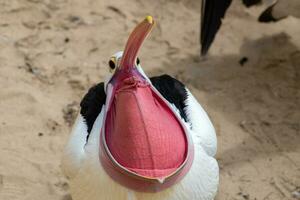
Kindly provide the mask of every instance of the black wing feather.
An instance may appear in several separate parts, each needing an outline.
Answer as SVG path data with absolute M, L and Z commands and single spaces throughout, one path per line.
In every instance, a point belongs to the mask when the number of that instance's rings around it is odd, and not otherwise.
M 226 11 L 230 5 L 232 1 L 233 0 L 202 0 L 201 24 L 201 35 L 200 39 L 201 45 L 201 54 L 204 55 L 207 53 L 214 39 L 216 34 L 220 27 L 223 19 L 225 15 Z
M 102 82 L 90 88 L 87 94 L 85 95 L 80 104 L 81 108 L 80 112 L 83 117 L 85 119 L 88 129 L 88 130 L 87 140 L 92 129 L 94 123 L 97 117 L 100 113 L 102 108 L 105 103 L 106 99 L 106 96 L 104 88 L 104 83 Z
M 185 101 L 187 98 L 187 92 L 184 85 L 181 82 L 174 78 L 170 76 L 165 74 L 160 76 L 155 77 L 151 77 L 150 79 L 153 85 L 160 93 L 165 99 L 176 106 L 176 107 L 179 111 L 182 118 L 187 122 L 187 116 L 184 110 L 185 106 L 186 108 Z

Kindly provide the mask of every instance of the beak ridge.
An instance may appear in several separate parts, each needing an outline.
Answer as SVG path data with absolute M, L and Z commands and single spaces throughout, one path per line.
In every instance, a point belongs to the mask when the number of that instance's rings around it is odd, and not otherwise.
M 144 41 L 147 37 L 151 31 L 155 23 L 152 16 L 148 15 L 150 16 L 146 16 L 144 20 L 137 25 L 130 35 L 127 42 L 122 58 L 120 64 L 121 69 L 126 69 L 128 70 L 134 67 L 137 57 L 137 55 Z

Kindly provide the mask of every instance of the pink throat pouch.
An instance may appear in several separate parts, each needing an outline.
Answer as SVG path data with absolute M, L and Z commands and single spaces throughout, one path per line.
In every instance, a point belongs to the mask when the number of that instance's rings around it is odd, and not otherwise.
M 187 161 L 192 155 L 192 153 L 188 154 L 189 149 L 189 142 L 183 126 L 171 109 L 161 97 L 152 89 L 150 84 L 133 76 L 122 81 L 122 84 L 118 85 L 106 116 L 104 133 L 105 137 L 102 141 L 106 144 L 106 159 L 104 163 L 108 164 L 109 169 L 104 165 L 109 174 L 115 179 L 120 180 L 120 176 L 126 176 L 121 178 L 121 183 L 132 188 L 153 191 L 161 190 L 157 182 L 161 182 L 162 188 L 166 187 L 174 183 L 179 179 L 176 174 L 182 176 L 187 172 L 182 173 L 182 169 L 185 168 Z M 154 189 L 145 189 L 141 180 L 151 181 L 145 185 L 148 185 L 156 181 Z M 140 180 L 139 181 L 129 180 L 131 178 Z M 169 178 L 171 179 L 165 182 L 160 180 L 165 180 Z M 116 175 L 114 171 L 119 171 Z M 189 169 L 190 164 L 186 165 Z M 110 160 L 109 164 L 107 157 Z

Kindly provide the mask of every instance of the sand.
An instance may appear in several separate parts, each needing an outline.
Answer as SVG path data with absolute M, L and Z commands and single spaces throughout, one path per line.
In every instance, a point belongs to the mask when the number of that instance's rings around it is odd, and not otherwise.
M 290 17 L 275 24 L 258 24 L 257 18 L 264 5 L 246 10 L 238 0 L 232 5 L 207 58 L 199 58 L 199 21 L 200 1 L 184 0 L 157 0 L 153 1 L 139 0 L 122 1 L 96 0 L 0 0 L 0 170 L 0 200 L 70 200 L 68 183 L 60 170 L 60 159 L 74 119 L 79 109 L 79 102 L 89 87 L 103 80 L 108 71 L 107 61 L 110 55 L 123 48 L 129 32 L 146 14 L 152 14 L 158 23 L 151 36 L 145 44 L 140 54 L 141 64 L 149 75 L 168 73 L 180 79 L 189 87 L 209 114 L 216 128 L 218 137 L 218 152 L 217 157 L 220 167 L 220 186 L 216 200 L 278 200 L 295 199 L 300 188 L 300 41 L 300 19 Z

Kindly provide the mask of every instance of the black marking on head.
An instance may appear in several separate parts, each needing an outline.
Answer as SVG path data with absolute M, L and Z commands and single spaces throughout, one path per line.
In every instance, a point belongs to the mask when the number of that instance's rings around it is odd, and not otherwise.
M 273 5 L 268 8 L 262 13 L 258 19 L 259 22 L 263 22 L 267 23 L 269 22 L 273 22 L 277 21 L 273 16 L 272 14 L 273 8 L 275 5 L 275 4 Z
M 257 4 L 261 4 L 262 2 L 262 0 L 242 0 L 244 5 L 247 7 L 250 7 Z
M 85 95 L 80 104 L 81 108 L 80 112 L 84 119 L 85 119 L 87 126 L 88 135 L 87 136 L 87 141 L 92 128 L 94 123 L 97 117 L 100 113 L 102 108 L 105 103 L 106 99 L 106 95 L 104 89 L 104 83 L 102 82 L 90 88 L 87 94 Z
M 201 45 L 201 55 L 205 55 L 209 49 L 215 37 L 215 36 L 219 29 L 222 23 L 222 19 L 224 18 L 226 11 L 230 5 L 232 1 L 233 0 L 202 0 L 201 22 L 201 35 L 200 39 Z
M 267 23 L 271 22 L 275 22 L 285 18 L 288 16 L 283 16 L 279 18 L 275 18 L 273 15 L 273 11 L 274 7 L 277 3 L 274 4 L 269 7 L 262 13 L 258 19 L 259 22 Z
M 187 116 L 185 112 L 185 106 L 186 108 L 185 102 L 187 98 L 187 91 L 182 83 L 176 79 L 168 75 L 160 75 L 162 76 L 152 77 L 150 79 L 153 85 L 160 93 L 165 99 L 176 106 L 176 107 L 179 111 L 182 118 L 187 122 Z
M 138 66 L 140 64 L 140 60 L 137 56 L 136 63 Z

